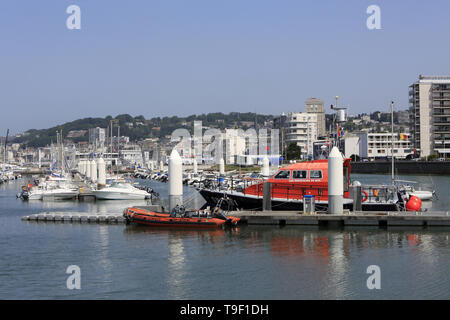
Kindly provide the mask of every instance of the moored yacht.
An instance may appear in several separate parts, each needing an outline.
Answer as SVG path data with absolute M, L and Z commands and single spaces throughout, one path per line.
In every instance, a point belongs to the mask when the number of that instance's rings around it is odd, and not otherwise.
M 92 191 L 96 198 L 100 200 L 142 200 L 147 199 L 151 197 L 150 193 L 144 190 L 139 189 L 135 187 L 130 183 L 126 182 L 122 182 L 116 181 L 109 186 L 101 189 Z

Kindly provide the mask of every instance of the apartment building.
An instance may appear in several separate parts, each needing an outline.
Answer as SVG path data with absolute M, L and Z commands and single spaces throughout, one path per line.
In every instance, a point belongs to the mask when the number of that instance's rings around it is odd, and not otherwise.
M 326 136 L 326 122 L 324 104 L 322 100 L 320 99 L 315 98 L 311 98 L 306 100 L 305 105 L 305 109 L 307 113 L 314 114 L 317 116 L 317 135 L 318 137 L 322 137 Z
M 296 113 L 291 112 L 287 114 L 285 134 L 286 145 L 288 146 L 291 142 L 295 142 L 299 146 L 301 147 L 301 151 L 304 156 L 313 155 L 313 142 L 317 140 L 317 114 L 304 112 Z
M 418 81 L 409 86 L 410 120 L 410 130 L 413 147 L 417 150 L 423 158 L 430 155 L 436 155 L 440 157 L 449 157 L 450 149 L 450 76 L 426 76 L 420 75 Z
M 393 135 L 390 133 L 378 133 L 360 132 L 355 135 L 359 137 L 356 139 L 353 138 L 345 139 L 345 144 L 346 156 L 350 156 L 355 150 L 359 150 L 359 156 L 362 158 L 366 158 L 373 159 L 383 157 L 391 157 L 393 154 L 396 159 L 406 159 L 407 155 L 412 155 L 414 152 L 410 138 L 410 133 L 394 133 Z M 394 143 L 392 147 L 392 138 L 393 136 Z M 347 155 L 347 150 L 349 151 Z

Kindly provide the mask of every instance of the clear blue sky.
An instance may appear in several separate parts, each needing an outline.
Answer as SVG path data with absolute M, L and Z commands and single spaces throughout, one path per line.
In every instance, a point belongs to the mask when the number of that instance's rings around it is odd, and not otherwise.
M 196 114 L 210 112 L 257 112 L 267 114 L 304 110 L 304 101 L 310 96 L 324 99 L 328 111 L 334 96 L 339 95 L 352 114 L 377 110 L 389 110 L 389 102 L 395 99 L 400 110 L 408 106 L 408 87 L 421 74 L 450 75 L 450 1 L 375 1 L 353 0 L 349 1 L 249 0 L 134 0 L 130 1 L 72 0 L 43 0 L 39 1 L 1 0 L 0 5 L 0 103 L 1 107 L 0 136 L 9 128 L 15 133 L 32 128 L 44 128 L 80 118 L 122 114 L 141 115 L 146 117 Z M 366 8 L 372 4 L 380 5 L 382 30 L 367 30 L 366 25 Z M 67 30 L 66 25 L 66 8 L 72 4 L 81 6 L 81 30 Z

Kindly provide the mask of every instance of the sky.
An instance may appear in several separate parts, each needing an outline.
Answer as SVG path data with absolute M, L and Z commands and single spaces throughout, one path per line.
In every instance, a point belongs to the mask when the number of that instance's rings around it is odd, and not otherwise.
M 127 1 L 108 0 L 1 0 L 0 5 L 0 135 L 4 135 L 8 127 L 14 134 L 30 129 L 47 128 L 80 118 L 114 116 L 125 113 L 148 118 L 159 116 L 182 116 L 212 112 L 256 112 L 264 114 L 278 114 L 291 111 L 304 111 L 305 99 L 312 97 L 323 98 L 328 113 L 335 96 L 339 96 L 339 105 L 348 107 L 349 114 L 389 110 L 390 101 L 394 99 L 397 110 L 408 108 L 408 86 L 417 80 L 420 75 L 450 75 L 450 0 L 419 1 L 333 0 L 310 1 L 290 0 L 137 0 Z M 69 30 L 65 23 L 70 14 L 65 12 L 69 5 L 79 5 L 81 12 L 81 30 Z M 381 12 L 381 29 L 369 30 L 366 25 L 368 5 L 379 5 Z

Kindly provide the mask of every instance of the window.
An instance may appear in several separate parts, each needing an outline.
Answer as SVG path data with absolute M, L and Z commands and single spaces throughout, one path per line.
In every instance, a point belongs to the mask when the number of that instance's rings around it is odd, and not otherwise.
M 307 177 L 307 171 L 301 170 L 296 170 L 294 171 L 293 172 L 293 179 L 306 179 Z
M 310 179 L 321 179 L 322 177 L 322 171 L 320 170 L 311 170 L 310 173 Z
M 290 175 L 290 171 L 288 170 L 282 170 L 280 171 L 276 174 L 275 179 L 289 179 Z

